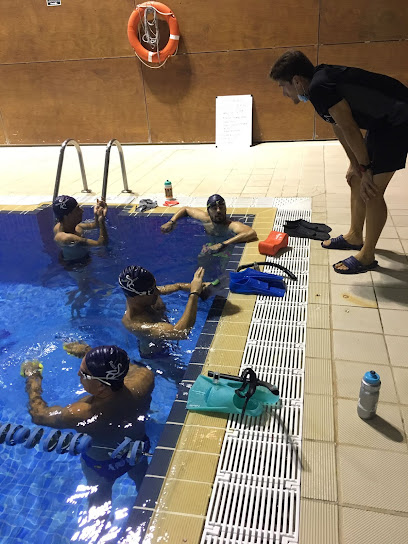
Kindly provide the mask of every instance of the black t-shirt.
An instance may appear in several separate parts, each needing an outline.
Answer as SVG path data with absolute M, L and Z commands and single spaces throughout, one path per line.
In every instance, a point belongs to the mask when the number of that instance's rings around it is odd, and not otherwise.
M 388 76 L 367 71 L 358 68 L 321 64 L 315 68 L 314 74 L 309 87 L 309 98 L 317 112 L 326 122 L 335 123 L 328 110 L 343 99 L 347 101 L 351 109 L 353 118 L 361 129 L 374 129 L 395 127 L 408 123 L 408 88 L 397 80 Z

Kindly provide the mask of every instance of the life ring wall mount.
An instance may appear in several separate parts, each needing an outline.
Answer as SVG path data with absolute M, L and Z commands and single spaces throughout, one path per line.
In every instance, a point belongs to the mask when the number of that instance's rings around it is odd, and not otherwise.
M 130 43 L 139 59 L 150 67 L 162 67 L 170 56 L 174 56 L 177 52 L 180 36 L 179 26 L 176 18 L 171 9 L 161 2 L 149 1 L 138 5 L 131 15 L 128 22 L 128 38 Z M 166 21 L 169 28 L 169 38 L 167 44 L 159 51 L 159 39 L 158 20 Z M 145 47 L 146 44 L 150 49 Z

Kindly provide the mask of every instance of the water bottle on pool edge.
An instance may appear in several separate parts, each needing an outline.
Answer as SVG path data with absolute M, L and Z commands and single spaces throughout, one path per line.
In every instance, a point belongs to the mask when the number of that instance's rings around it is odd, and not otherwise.
M 375 416 L 378 402 L 381 385 L 380 376 L 373 370 L 365 373 L 361 382 L 357 411 L 360 418 L 365 419 L 371 419 Z
M 171 181 L 167 180 L 166 180 L 164 184 L 165 194 L 165 198 L 168 200 L 173 200 L 173 196 L 172 185 Z

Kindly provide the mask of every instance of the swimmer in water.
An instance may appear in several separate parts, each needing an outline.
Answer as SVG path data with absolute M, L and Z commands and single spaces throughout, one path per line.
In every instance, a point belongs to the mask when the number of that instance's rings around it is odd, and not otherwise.
M 67 352 L 82 359 L 78 373 L 81 384 L 87 395 L 66 406 L 50 406 L 43 400 L 42 383 L 42 370 L 38 361 L 27 361 L 21 366 L 21 371 L 26 380 L 26 389 L 29 399 L 29 412 L 34 423 L 58 429 L 74 429 L 80 433 L 86 433 L 92 437 L 92 445 L 81 457 L 81 464 L 88 486 L 94 486 L 98 489 L 89 495 L 89 507 L 107 505 L 103 510 L 108 512 L 112 498 L 112 487 L 116 479 L 126 473 L 139 486 L 147 467 L 146 457 L 142 456 L 140 462 L 133 467 L 129 465 L 125 455 L 118 459 L 112 460 L 109 454 L 127 437 L 145 442 L 145 449 L 149 449 L 145 429 L 145 417 L 149 408 L 154 384 L 154 374 L 148 369 L 130 363 L 127 353 L 117 346 L 101 346 L 93 349 L 86 344 L 75 343 L 64 345 Z
M 89 248 L 106 245 L 108 240 L 105 222 L 107 211 L 107 204 L 102 200 L 97 200 L 97 204 L 94 208 L 94 220 L 91 222 L 82 222 L 83 210 L 74 198 L 66 195 L 61 195 L 56 198 L 53 203 L 53 211 L 56 218 L 57 222 L 54 228 L 54 240 L 61 249 L 63 261 L 69 263 L 78 262 L 86 259 L 89 255 Z M 99 227 L 99 235 L 98 240 L 94 240 L 84 237 L 83 231 L 97 228 Z
M 232 221 L 227 218 L 226 209 L 226 204 L 224 198 L 218 194 L 214 194 L 207 199 L 207 212 L 194 207 L 184 207 L 177 211 L 170 220 L 161 226 L 162 233 L 168 233 L 172 231 L 179 218 L 187 216 L 201 221 L 207 233 L 211 238 L 212 242 L 203 246 L 202 253 L 208 253 L 212 254 L 221 252 L 229 246 L 239 243 L 249 242 L 257 240 L 257 235 L 254 229 L 239 221 Z
M 97 247 L 107 244 L 108 239 L 105 221 L 107 210 L 107 204 L 102 200 L 98 200 L 94 210 L 94 220 L 90 222 L 82 222 L 83 210 L 74 198 L 66 195 L 60 195 L 53 201 L 53 211 L 57 221 L 54 230 L 54 240 L 61 249 L 60 262 L 79 287 L 69 293 L 67 304 L 71 304 L 72 315 L 80 316 L 80 311 L 89 299 L 92 287 L 96 282 L 95 278 L 90 278 L 86 272 L 86 268 L 90 260 L 90 247 Z M 97 241 L 84 237 L 84 230 L 99 228 L 99 236 Z
M 169 346 L 167 340 L 185 340 L 195 323 L 199 296 L 208 283 L 203 283 L 204 269 L 200 267 L 196 271 L 191 283 L 179 283 L 162 286 L 157 286 L 153 274 L 139 266 L 129 266 L 123 270 L 119 277 L 119 283 L 126 297 L 126 310 L 122 320 L 123 325 L 138 338 L 140 355 L 144 358 L 158 357 L 168 354 Z M 189 292 L 188 300 L 182 316 L 175 325 L 170 324 L 166 315 L 166 307 L 160 296 L 180 291 Z

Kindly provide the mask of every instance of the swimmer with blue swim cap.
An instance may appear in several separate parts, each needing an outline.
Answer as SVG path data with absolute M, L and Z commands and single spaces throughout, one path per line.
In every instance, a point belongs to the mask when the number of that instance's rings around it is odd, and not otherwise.
M 140 440 L 148 442 L 144 421 L 150 405 L 151 395 L 154 385 L 154 374 L 148 368 L 129 363 L 128 353 L 116 345 L 100 346 L 92 349 L 89 345 L 76 342 L 64 346 L 67 352 L 82 359 L 78 372 L 81 384 L 86 395 L 66 406 L 48 406 L 42 397 L 42 365 L 37 361 L 26 361 L 21 367 L 21 373 L 26 380 L 26 388 L 29 398 L 29 412 L 35 424 L 60 429 L 72 429 L 92 436 L 92 445 L 81 458 L 82 468 L 89 486 L 96 486 L 97 491 L 89 495 L 89 506 L 99 506 L 112 500 L 112 487 L 115 480 L 126 473 L 139 485 L 147 467 L 146 458 L 134 467 L 129 465 L 125 456 L 112 460 L 110 453 L 127 437 L 134 441 Z
M 147 270 L 139 266 L 129 266 L 123 270 L 119 276 L 118 281 L 126 297 L 126 310 L 122 320 L 123 325 L 138 338 L 140 354 L 145 358 L 157 357 L 168 354 L 168 340 L 185 340 L 195 323 L 198 303 L 203 287 L 207 284 L 203 284 L 204 269 L 200 267 L 195 273 L 191 283 L 178 283 L 157 287 L 155 277 Z M 183 314 L 176 324 L 172 325 L 168 320 L 166 314 L 166 307 L 160 296 L 173 293 L 178 291 L 187 291 L 189 295 Z
M 59 195 L 53 202 L 52 207 L 57 222 L 54 228 L 54 239 L 62 251 L 63 260 L 67 262 L 78 261 L 87 256 L 89 252 L 89 247 L 101 246 L 106 244 L 108 239 L 105 222 L 107 211 L 107 204 L 102 200 L 97 200 L 97 204 L 94 208 L 94 220 L 91 222 L 82 222 L 83 210 L 74 197 L 66 195 Z M 98 240 L 86 239 L 83 234 L 84 230 L 94 229 L 99 227 L 99 236 Z
M 248 242 L 257 240 L 257 234 L 251 227 L 239 221 L 232 221 L 227 217 L 226 210 L 226 204 L 224 198 L 218 194 L 212 194 L 207 201 L 207 211 L 191 207 L 183 207 L 175 213 L 171 219 L 160 227 L 163 233 L 168 233 L 172 231 L 175 225 L 180 218 L 187 216 L 201 221 L 207 233 L 211 238 L 211 243 L 207 244 L 203 246 L 202 253 L 208 253 L 213 254 L 218 253 L 235 244 Z

